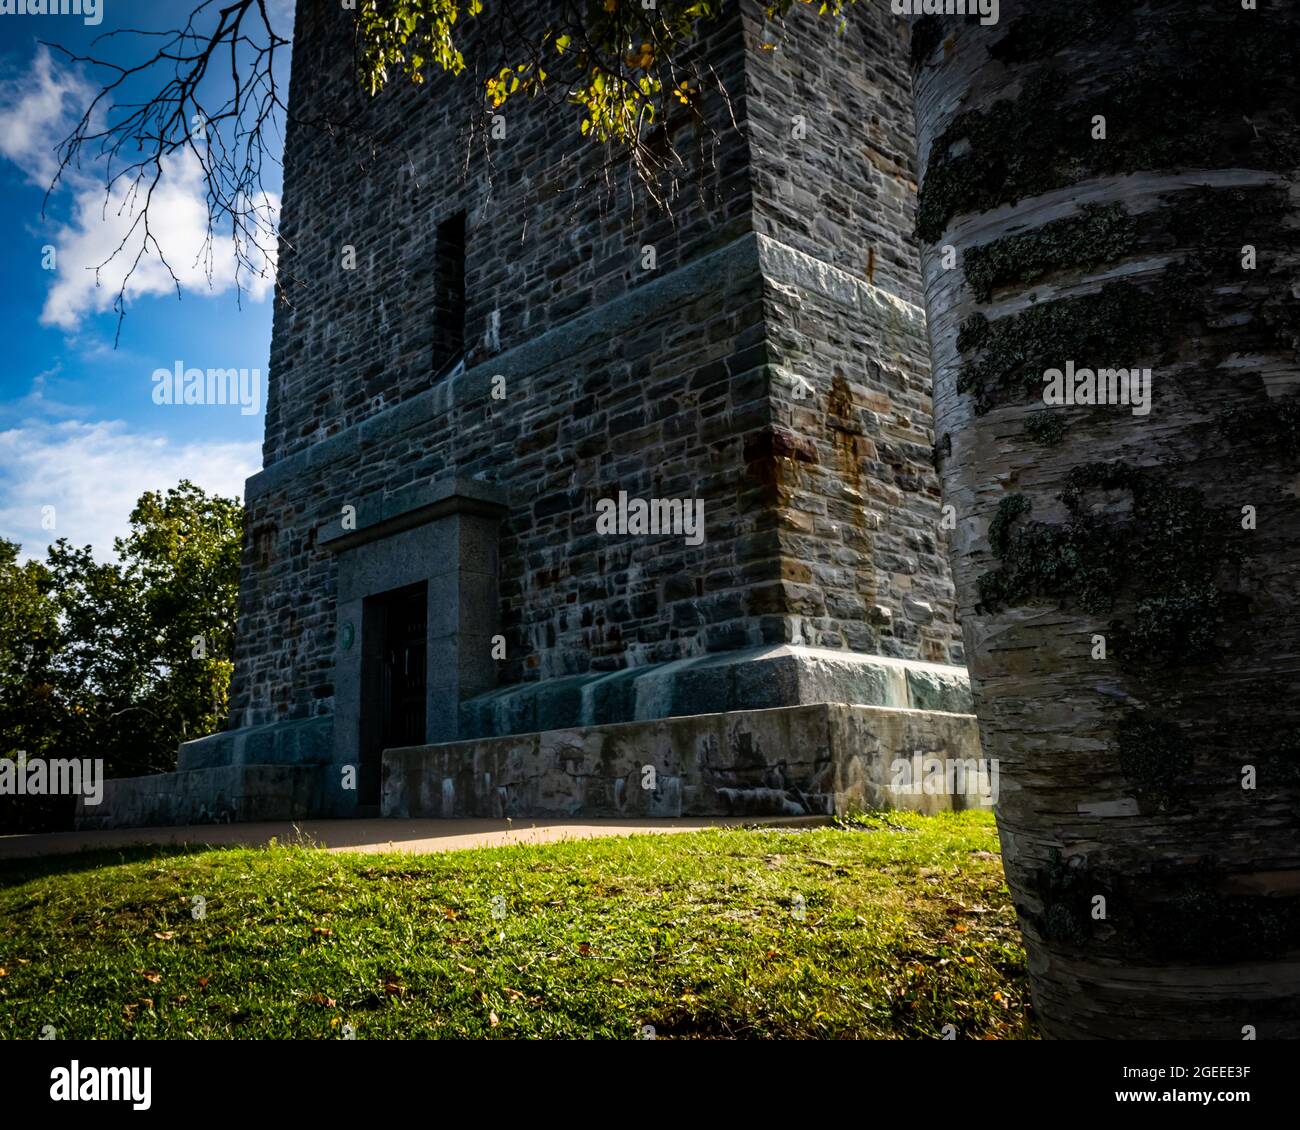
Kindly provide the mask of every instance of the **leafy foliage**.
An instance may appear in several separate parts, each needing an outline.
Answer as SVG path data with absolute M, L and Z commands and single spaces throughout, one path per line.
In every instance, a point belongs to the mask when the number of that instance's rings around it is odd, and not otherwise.
M 485 98 L 494 110 L 517 96 L 536 97 L 557 89 L 567 101 L 583 109 L 580 132 L 600 142 L 615 141 L 635 146 L 648 127 L 675 105 L 691 106 L 707 76 L 707 67 L 692 51 L 702 27 L 720 19 L 724 0 L 660 0 L 649 7 L 638 0 L 588 0 L 554 5 L 536 31 L 525 30 L 530 14 L 506 0 L 487 14 L 482 0 L 364 0 L 358 21 L 362 81 L 375 94 L 397 73 L 421 84 L 430 65 L 456 75 L 465 70 L 464 34 L 465 18 L 489 17 L 495 25 L 492 39 L 504 60 L 485 80 Z M 767 6 L 768 18 L 781 22 L 794 3 L 817 4 L 820 13 L 838 15 L 857 0 L 775 0 Z
M 132 513 L 130 535 L 115 541 L 116 563 L 97 563 L 88 547 L 75 548 L 62 539 L 49 548 L 46 561 L 20 563 L 17 543 L 0 542 L 0 756 L 102 758 L 108 775 L 134 775 L 174 768 L 177 742 L 222 728 L 226 715 L 237 592 L 242 516 L 240 502 L 210 495 L 186 480 L 168 492 L 143 494 Z

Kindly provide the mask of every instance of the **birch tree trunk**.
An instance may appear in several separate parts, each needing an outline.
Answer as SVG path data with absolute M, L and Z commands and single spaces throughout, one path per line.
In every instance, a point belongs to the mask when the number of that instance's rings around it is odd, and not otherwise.
M 937 459 L 956 522 L 951 548 L 985 754 L 1000 761 L 998 827 L 1028 953 L 1035 1006 L 1042 1033 L 1053 1038 L 1300 1038 L 1300 231 L 1300 158 L 1295 43 L 1300 41 L 1300 5 L 1286 0 L 1003 0 L 996 26 L 972 18 L 926 16 L 913 23 L 913 61 L 922 179 L 918 212 L 934 365 Z M 1087 394 L 1086 370 L 1151 370 L 1149 411 L 1143 412 L 1141 385 L 1108 376 L 1111 394 L 1048 405 L 1070 374 Z

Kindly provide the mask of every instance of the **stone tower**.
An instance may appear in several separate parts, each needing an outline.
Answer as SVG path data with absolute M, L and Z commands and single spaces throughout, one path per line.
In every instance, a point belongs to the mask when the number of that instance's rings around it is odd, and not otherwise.
M 604 182 L 605 152 L 579 138 L 576 109 L 513 101 L 503 109 L 504 137 L 484 131 L 481 85 L 437 74 L 421 88 L 397 79 L 376 100 L 356 92 L 350 13 L 302 0 L 295 33 L 280 272 L 262 472 L 250 478 L 229 730 L 182 746 L 178 773 L 115 784 L 102 822 L 386 813 L 430 815 L 805 812 L 900 801 L 887 787 L 894 758 L 979 755 L 955 618 L 933 451 L 927 345 L 912 227 L 916 184 L 905 23 L 877 4 L 850 9 L 845 29 L 795 4 L 788 41 L 772 52 L 760 2 L 739 0 L 709 32 L 706 50 L 727 93 L 702 96 L 703 123 L 668 123 L 687 165 L 669 216 L 616 175 Z M 703 514 L 702 530 L 642 533 L 633 517 L 640 505 L 663 516 Z M 610 509 L 628 521 L 610 531 L 598 519 Z

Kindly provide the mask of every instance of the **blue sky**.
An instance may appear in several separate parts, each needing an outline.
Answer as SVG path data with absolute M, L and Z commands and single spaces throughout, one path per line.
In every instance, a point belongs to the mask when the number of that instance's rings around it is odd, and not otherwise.
M 113 536 L 125 532 L 132 503 L 146 489 L 166 489 L 185 477 L 224 495 L 242 495 L 243 478 L 259 469 L 264 407 L 249 415 L 237 405 L 158 405 L 153 399 L 155 369 L 175 367 L 260 369 L 264 396 L 273 300 L 267 279 L 239 298 L 233 284 L 234 257 L 228 241 L 215 245 L 212 283 L 195 260 L 202 246 L 204 209 L 193 170 L 178 162 L 169 168 L 155 205 L 162 244 L 184 285 L 180 297 L 155 261 L 140 269 L 128 290 L 128 310 L 116 348 L 117 316 L 110 307 L 127 260 L 108 267 L 98 288 L 88 267 L 102 261 L 124 230 L 115 205 L 104 220 L 103 172 L 89 164 L 57 190 L 40 216 L 57 146 L 99 85 L 92 70 L 73 65 L 39 45 L 41 38 L 84 53 L 96 35 L 117 28 L 167 29 L 191 6 L 191 0 L 103 0 L 102 24 L 88 27 L 80 16 L 0 15 L 0 271 L 5 299 L 0 308 L 0 536 L 22 542 L 26 555 L 43 556 L 45 544 L 60 537 L 92 546 L 100 559 L 111 558 Z M 100 42 L 95 53 L 123 62 L 140 58 L 141 42 L 133 37 Z M 288 36 L 287 0 L 277 0 L 278 30 Z M 56 248 L 57 270 L 43 270 L 43 247 Z M 278 167 L 264 185 L 278 204 Z M 288 82 L 288 56 L 278 77 Z

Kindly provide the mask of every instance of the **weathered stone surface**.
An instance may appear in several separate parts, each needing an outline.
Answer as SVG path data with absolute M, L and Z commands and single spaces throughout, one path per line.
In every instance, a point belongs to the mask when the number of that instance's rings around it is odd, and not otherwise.
M 323 767 L 308 765 L 227 765 L 107 781 L 100 805 L 88 805 L 84 799 L 78 801 L 76 823 L 80 829 L 297 819 L 323 813 L 321 794 L 327 772 Z
M 680 717 L 389 750 L 384 755 L 382 812 L 389 817 L 658 816 L 845 813 L 863 809 L 902 808 L 931 812 L 982 804 L 973 769 L 981 757 L 976 720 L 972 715 L 823 703 L 809 706 Z M 899 762 L 918 754 L 969 765 L 964 791 L 955 794 L 895 790 Z
M 286 764 L 321 765 L 333 760 L 333 718 L 327 716 L 288 721 L 264 726 L 233 730 L 182 743 L 179 748 L 178 770 L 185 771 L 248 764 Z
M 600 673 L 505 687 L 462 703 L 460 711 L 460 737 L 475 738 L 537 730 L 827 702 L 838 702 L 963 713 L 970 711 L 970 688 L 963 668 L 788 645 L 779 645 L 699 657 L 606 674 Z

